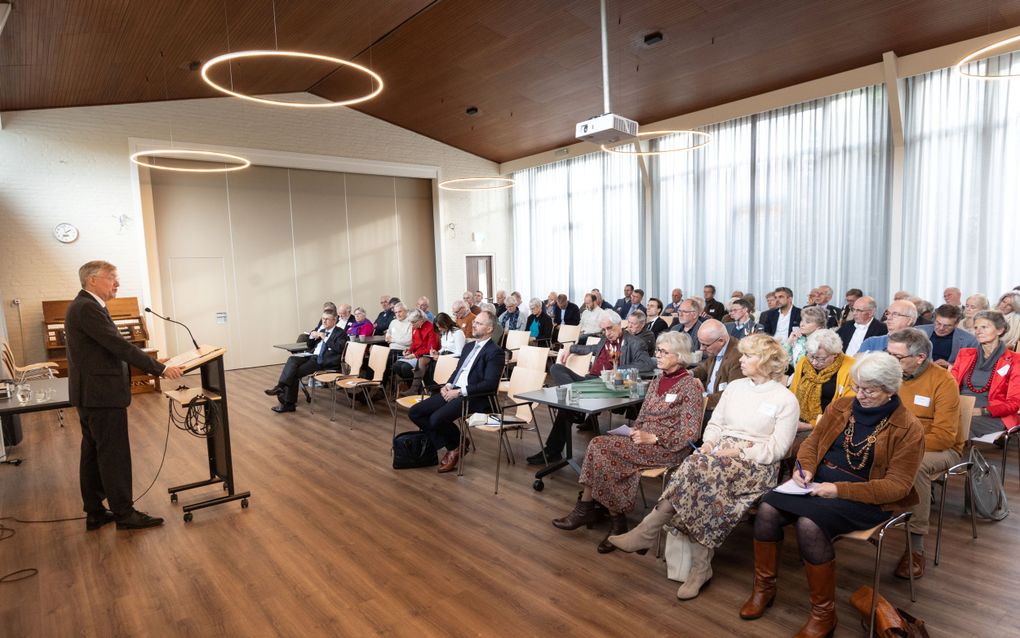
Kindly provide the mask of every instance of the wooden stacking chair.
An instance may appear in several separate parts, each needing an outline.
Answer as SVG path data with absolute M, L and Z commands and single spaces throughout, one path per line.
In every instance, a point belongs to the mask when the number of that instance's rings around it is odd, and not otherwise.
M 373 374 L 372 379 L 365 379 L 358 376 L 349 376 L 335 382 L 336 387 L 351 395 L 351 426 L 354 422 L 355 404 L 355 398 L 359 392 L 364 396 L 372 414 L 375 414 L 374 404 L 371 397 L 372 392 L 376 390 L 382 390 L 387 406 L 394 415 L 395 411 L 390 404 L 383 381 L 390 350 L 387 345 L 373 345 L 370 350 L 368 364 Z
M 517 352 L 518 355 L 515 368 L 522 367 L 526 369 L 538 371 L 544 375 L 548 362 L 549 348 L 536 346 L 524 345 Z M 499 391 L 504 393 L 508 392 L 509 386 L 509 379 L 500 383 Z
M 23 366 L 19 366 L 8 343 L 5 340 L 2 344 L 2 357 L 5 365 L 16 382 L 21 383 L 34 379 L 52 379 L 58 366 L 55 362 L 49 362 L 31 363 Z
M 572 353 L 568 355 L 564 364 L 569 370 L 583 377 L 587 375 L 591 367 L 593 356 L 592 354 L 578 354 Z
M 335 421 L 335 411 L 337 382 L 344 379 L 357 378 L 364 361 L 366 351 L 368 346 L 364 343 L 347 341 L 342 359 L 342 367 L 347 369 L 349 373 L 341 371 L 321 371 L 311 375 L 314 380 L 321 384 L 329 387 L 331 391 L 331 410 L 330 421 Z M 314 413 L 314 402 L 310 401 L 310 412 Z

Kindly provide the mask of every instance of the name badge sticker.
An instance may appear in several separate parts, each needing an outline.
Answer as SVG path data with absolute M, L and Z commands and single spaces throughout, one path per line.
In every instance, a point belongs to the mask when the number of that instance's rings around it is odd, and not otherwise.
M 923 407 L 929 407 L 931 403 L 931 399 L 932 398 L 920 395 L 915 395 L 914 400 L 914 404 Z
M 1006 363 L 1004 366 L 997 370 L 997 373 L 1004 378 L 1009 371 L 1010 369 L 1010 364 Z
M 774 417 L 778 410 L 778 406 L 774 404 L 768 403 L 764 403 L 759 406 L 758 412 L 765 415 L 770 417 Z
M 728 384 L 727 382 L 721 382 L 718 387 L 718 391 L 721 392 L 725 390 L 727 388 Z
M 664 400 L 668 403 L 672 403 L 676 401 L 678 395 L 674 393 L 667 393 Z

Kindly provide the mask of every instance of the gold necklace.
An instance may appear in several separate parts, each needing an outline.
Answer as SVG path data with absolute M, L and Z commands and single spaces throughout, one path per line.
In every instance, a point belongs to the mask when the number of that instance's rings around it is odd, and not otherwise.
M 878 438 L 878 434 L 886 427 L 889 417 L 882 419 L 873 431 L 863 441 L 856 443 L 852 442 L 855 428 L 855 418 L 852 414 L 844 431 L 844 447 L 846 459 L 849 466 L 855 470 L 862 470 L 868 462 L 870 452 Z M 855 464 L 855 460 L 859 461 Z

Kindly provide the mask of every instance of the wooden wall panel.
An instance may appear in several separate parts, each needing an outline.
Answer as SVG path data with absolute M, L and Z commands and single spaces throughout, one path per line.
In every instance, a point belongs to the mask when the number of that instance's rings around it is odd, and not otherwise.
M 408 297 L 405 301 L 415 303 L 418 296 L 425 295 L 431 301 L 430 309 L 435 313 L 445 309 L 447 304 L 436 298 L 436 269 L 432 267 L 436 262 L 434 235 L 434 221 L 432 213 L 432 185 L 430 180 L 407 178 L 394 178 L 394 199 L 396 219 L 402 257 L 399 263 L 400 282 Z
M 378 296 L 383 293 L 399 296 L 405 302 L 412 293 L 399 278 L 399 262 L 414 257 L 400 249 L 397 226 L 394 214 L 394 178 L 370 175 L 346 174 L 346 183 L 348 214 L 348 230 L 350 238 L 353 281 L 353 304 L 373 309 L 378 307 Z

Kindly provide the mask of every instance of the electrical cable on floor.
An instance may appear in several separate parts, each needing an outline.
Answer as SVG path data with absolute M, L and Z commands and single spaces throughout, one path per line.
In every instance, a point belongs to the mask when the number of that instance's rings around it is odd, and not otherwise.
M 12 521 L 24 524 L 44 524 L 75 521 L 85 520 L 88 516 L 82 516 L 63 518 L 35 520 L 23 519 L 11 516 L 0 517 L 0 541 L 6 540 L 14 536 L 16 532 L 13 528 L 5 526 L 2 521 Z M 158 478 L 164 465 L 168 447 L 171 419 L 168 420 L 161 461 L 154 477 L 147 488 L 136 498 L 132 502 L 132 506 L 140 500 L 151 490 Z M 0 577 L 0 584 L 14 583 L 37 575 L 39 571 L 35 568 L 26 568 L 11 572 Z

